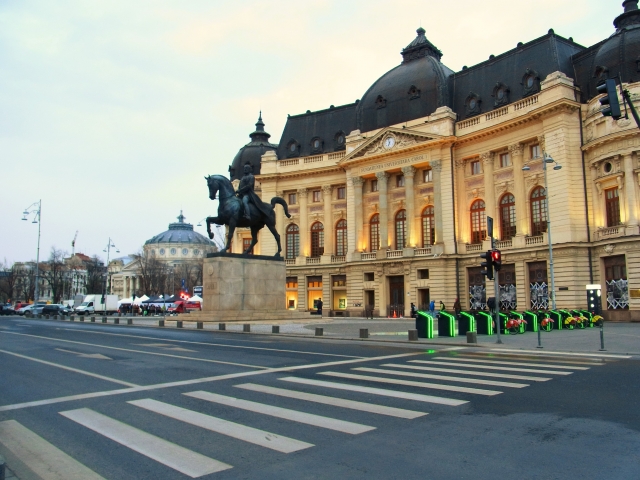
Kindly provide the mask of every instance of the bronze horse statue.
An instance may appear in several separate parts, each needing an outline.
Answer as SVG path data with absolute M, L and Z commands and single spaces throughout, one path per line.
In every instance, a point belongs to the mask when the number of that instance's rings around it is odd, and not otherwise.
M 286 201 L 280 197 L 273 197 L 269 203 L 264 202 L 258 207 L 250 202 L 250 220 L 245 219 L 242 214 L 243 204 L 242 200 L 238 197 L 229 179 L 220 175 L 210 175 L 205 177 L 209 190 L 209 198 L 214 201 L 219 192 L 219 199 L 218 217 L 206 217 L 207 231 L 210 239 L 213 239 L 213 233 L 211 229 L 211 224 L 226 225 L 230 228 L 225 246 L 220 253 L 224 253 L 229 250 L 235 229 L 239 227 L 250 227 L 252 238 L 250 246 L 243 252 L 244 256 L 250 254 L 257 243 L 257 234 L 265 225 L 273 235 L 276 241 L 278 249 L 275 257 L 279 258 L 282 251 L 280 237 L 276 229 L 275 205 L 279 204 L 283 207 L 285 215 L 290 218 Z

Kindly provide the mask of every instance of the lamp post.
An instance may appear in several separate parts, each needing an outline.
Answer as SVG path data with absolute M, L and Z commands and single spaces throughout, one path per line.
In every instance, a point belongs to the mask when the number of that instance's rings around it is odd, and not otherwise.
M 552 239 L 549 204 L 550 195 L 549 195 L 547 171 L 547 164 L 555 163 L 552 170 L 559 170 L 563 167 L 557 163 L 551 156 L 544 152 L 542 158 L 543 162 L 542 162 L 544 174 L 544 178 L 546 201 L 546 218 L 549 253 L 549 269 L 551 284 L 551 293 L 552 309 L 555 311 L 556 307 L 554 272 L 553 252 L 552 243 Z M 530 170 L 530 166 L 526 165 L 521 169 L 524 171 Z M 542 157 L 536 156 L 534 160 L 540 159 Z
M 36 278 L 34 298 L 34 306 L 36 305 L 38 300 L 39 294 L 39 252 L 40 248 L 41 226 L 41 200 L 32 204 L 24 210 L 22 220 L 26 222 L 27 217 L 30 213 L 34 213 L 32 223 L 37 223 L 38 225 L 37 255 L 36 258 Z
M 106 272 L 104 285 L 102 299 L 102 303 L 105 307 L 105 315 L 106 313 L 106 307 L 105 300 L 107 287 L 107 283 L 109 279 L 109 269 L 110 253 L 110 249 L 115 246 L 113 243 L 111 238 L 109 237 L 107 246 L 102 251 L 107 253 Z M 121 252 L 116 247 L 116 253 Z

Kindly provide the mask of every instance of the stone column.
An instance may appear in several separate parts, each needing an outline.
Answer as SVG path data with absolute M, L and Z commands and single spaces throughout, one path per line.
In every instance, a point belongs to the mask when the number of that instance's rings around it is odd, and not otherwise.
M 626 222 L 627 226 L 634 226 L 638 224 L 638 214 L 637 210 L 638 206 L 634 179 L 635 175 L 633 165 L 633 159 L 632 154 L 626 154 L 623 158 L 624 163 L 625 181 L 625 196 L 627 208 L 626 207 L 627 215 Z
M 328 257 L 334 254 L 333 222 L 332 205 L 332 195 L 333 187 L 330 185 L 326 185 L 322 187 L 324 212 L 324 255 Z
M 355 243 L 350 250 L 357 251 L 364 249 L 363 228 L 363 207 L 362 203 L 363 197 L 363 190 L 364 178 L 357 176 L 359 177 L 352 177 L 351 180 L 354 190 L 355 226 L 347 225 L 348 228 L 355 228 Z
M 380 250 L 385 250 L 389 247 L 388 224 L 388 174 L 385 172 L 377 172 L 376 175 L 378 182 L 379 203 L 380 231 Z
M 279 206 L 275 207 L 276 217 L 276 230 L 279 234 L 281 243 L 282 251 L 282 256 L 286 258 L 286 240 L 284 220 L 284 210 Z M 280 191 L 276 192 L 276 196 L 284 198 L 284 192 Z M 261 236 L 260 240 L 264 240 L 265 236 Z
M 598 174 L 596 165 L 591 165 L 590 168 L 592 184 L 592 200 L 593 204 L 594 226 L 595 229 L 602 227 L 606 224 L 602 213 L 601 194 L 601 190 L 600 185 L 596 182 Z
M 128 277 L 124 276 L 123 277 L 123 298 L 127 298 L 128 297 L 128 293 L 127 284 Z
M 465 177 L 465 169 L 467 165 L 463 160 L 456 160 L 455 165 L 456 173 L 455 171 L 456 178 L 458 206 L 457 219 L 459 230 L 458 240 L 459 244 L 468 243 L 469 239 L 470 239 L 468 215 L 468 206 L 469 202 L 467 196 Z
M 415 202 L 414 179 L 416 169 L 412 166 L 407 166 L 402 168 L 405 181 L 405 199 L 407 219 L 407 233 L 406 231 L 407 245 L 404 247 L 414 247 L 418 245 L 417 235 L 418 231 L 415 227 Z
M 435 243 L 440 244 L 444 243 L 443 228 L 442 191 L 442 183 L 441 179 L 442 163 L 440 160 L 435 160 L 430 162 L 433 174 L 434 198 L 435 235 Z
M 498 225 L 498 221 L 495 214 L 496 206 L 495 197 L 494 174 L 494 154 L 490 152 L 486 152 L 479 155 L 483 163 L 484 182 L 485 192 L 484 196 L 485 206 L 485 213 L 487 217 L 492 217 L 494 220 L 494 232 Z
M 300 252 L 299 250 L 300 257 L 305 257 L 310 255 L 310 246 L 308 243 L 309 236 L 308 227 L 308 211 L 307 207 L 308 197 L 307 198 L 308 190 L 304 188 L 297 191 L 299 206 L 299 212 L 300 223 L 299 227 L 300 235 Z
M 513 144 L 509 148 L 513 164 L 514 188 L 513 194 L 515 198 L 516 222 L 516 236 L 525 236 L 529 234 L 529 223 L 527 220 L 527 199 L 523 168 L 523 144 Z

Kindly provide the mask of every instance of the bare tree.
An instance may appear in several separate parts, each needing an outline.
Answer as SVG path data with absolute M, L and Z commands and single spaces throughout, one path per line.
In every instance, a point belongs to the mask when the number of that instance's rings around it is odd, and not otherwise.
M 204 259 L 200 258 L 185 262 L 176 266 L 175 274 L 180 280 L 184 279 L 186 289 L 191 293 L 193 293 L 193 287 L 202 284 L 203 260 Z
M 16 290 L 16 285 L 18 277 L 18 271 L 15 262 L 10 268 L 5 258 L 4 262 L 0 262 L 0 301 L 5 302 L 12 300 L 16 300 L 17 293 Z
M 87 292 L 95 294 L 103 292 L 103 290 L 106 272 L 106 267 L 100 258 L 94 255 L 89 262 L 85 262 L 86 276 L 85 284 Z
M 51 290 L 52 298 L 54 303 L 58 303 L 61 301 L 64 290 L 64 274 L 66 270 L 66 266 L 64 260 L 67 254 L 61 250 L 52 247 L 50 254 L 49 260 L 41 265 L 41 276 L 49 286 Z
M 141 285 L 144 293 L 151 295 L 157 295 L 161 293 L 166 285 L 169 271 L 168 267 L 165 263 L 160 261 L 153 255 L 148 252 L 142 251 L 137 254 L 133 255 L 134 259 L 139 262 L 139 266 L 141 275 Z

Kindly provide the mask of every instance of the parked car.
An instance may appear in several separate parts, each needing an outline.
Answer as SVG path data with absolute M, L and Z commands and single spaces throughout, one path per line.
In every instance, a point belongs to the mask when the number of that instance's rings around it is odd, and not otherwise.
M 43 304 L 36 304 L 30 311 L 31 314 L 36 315 L 42 314 L 42 312 L 43 308 L 47 305 Z
M 22 307 L 15 312 L 19 315 L 23 315 L 28 312 L 31 313 L 36 314 L 41 312 L 35 312 L 33 311 L 34 307 L 39 307 L 41 311 L 41 308 L 47 303 L 43 302 L 39 302 L 36 304 L 29 304 Z
M 11 305 L 9 304 L 5 304 L 7 305 L 0 305 L 0 315 L 15 315 L 15 311 Z
M 192 310 L 196 310 L 198 311 L 202 310 L 202 307 L 200 302 L 196 301 L 187 301 L 185 304 L 185 309 L 187 312 Z
M 31 304 L 24 302 L 16 302 L 13 308 L 16 312 L 20 309 L 26 306 L 28 306 Z
M 64 305 L 60 304 L 50 304 L 44 306 L 41 313 L 44 315 L 67 315 L 72 311 Z

